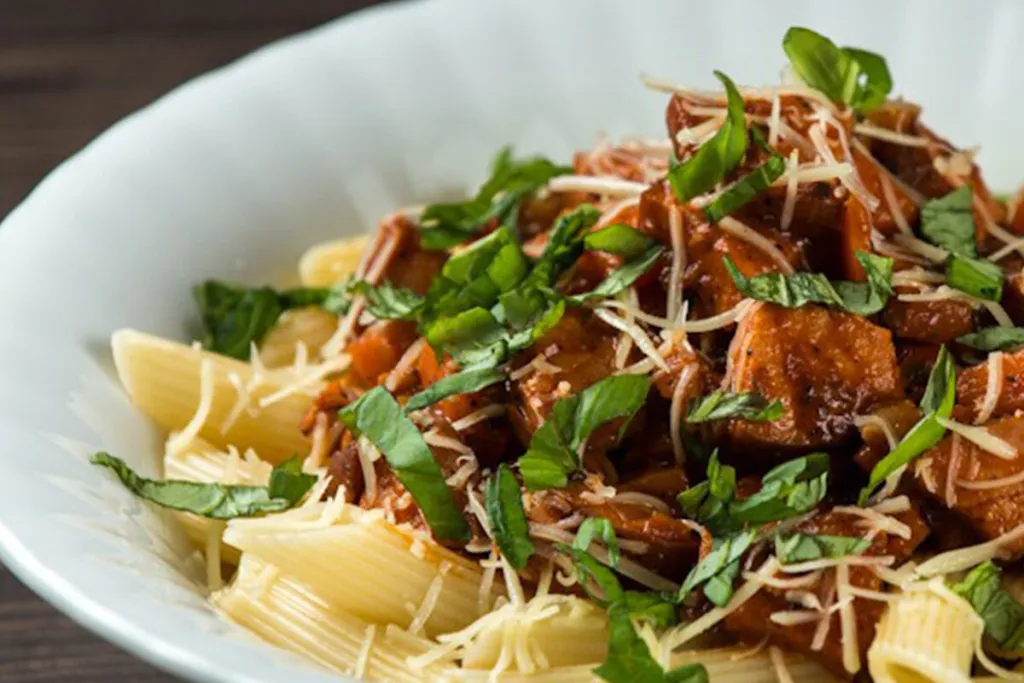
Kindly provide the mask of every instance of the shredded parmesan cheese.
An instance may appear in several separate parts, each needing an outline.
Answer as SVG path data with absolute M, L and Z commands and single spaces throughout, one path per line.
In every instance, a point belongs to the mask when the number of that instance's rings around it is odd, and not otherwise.
M 980 544 L 957 549 L 936 555 L 923 563 L 915 569 L 915 574 L 919 577 L 925 578 L 962 571 L 982 562 L 998 557 L 1003 547 L 1024 538 L 1024 523 L 996 538 Z
M 756 303 L 753 299 L 748 298 L 741 301 L 734 307 L 717 315 L 698 320 L 684 321 L 682 328 L 686 333 L 701 333 L 708 332 L 725 327 L 738 322 L 747 314 L 749 309 Z
M 966 425 L 953 420 L 937 417 L 936 420 L 941 426 L 970 441 L 980 448 L 1000 458 L 1008 460 L 1015 459 L 1018 454 L 1016 447 L 991 433 L 986 428 Z
M 555 192 L 580 192 L 603 195 L 610 197 L 633 197 L 639 195 L 648 188 L 645 184 L 614 177 L 582 176 L 577 175 L 565 175 L 552 178 L 548 185 L 549 190 Z
M 856 616 L 852 598 L 848 567 L 845 563 L 836 568 L 836 580 L 837 598 L 840 605 L 839 611 L 841 632 L 842 656 L 844 669 L 851 674 L 858 673 L 861 664 L 860 660 Z
M 683 272 L 686 265 L 686 250 L 683 229 L 683 216 L 679 208 L 674 205 L 669 210 L 669 223 L 671 243 L 673 251 L 667 294 L 667 311 L 666 315 L 669 320 L 677 320 L 683 288 Z
M 908 147 L 927 147 L 930 143 L 929 139 L 910 135 L 877 126 L 867 122 L 861 122 L 854 125 L 854 133 L 861 135 Z
M 794 273 L 794 268 L 775 244 L 752 228 L 731 217 L 726 216 L 719 220 L 718 227 L 736 238 L 746 242 L 759 249 L 771 258 L 778 266 L 781 272 L 788 275 Z
M 366 671 L 370 658 L 377 630 L 377 624 L 369 624 L 367 626 L 357 660 L 353 669 L 353 676 L 359 679 L 366 677 Z
M 461 432 L 478 423 L 491 418 L 500 416 L 505 414 L 506 410 L 505 406 L 498 404 L 491 404 L 470 413 L 450 424 L 455 431 Z
M 999 351 L 989 353 L 986 370 L 987 374 L 986 389 L 982 402 L 977 408 L 978 413 L 974 424 L 979 425 L 989 421 L 997 406 L 999 397 L 1002 393 L 1003 383 L 1003 353 Z
M 664 359 L 658 351 L 650 337 L 636 324 L 631 324 L 602 307 L 594 310 L 596 316 L 612 327 L 630 335 L 637 346 L 652 362 L 664 371 L 669 371 L 669 367 Z
M 182 455 L 197 437 L 208 419 L 211 411 L 214 397 L 214 369 L 212 361 L 204 358 L 200 364 L 200 399 L 197 406 L 196 411 L 190 420 L 180 432 L 169 439 L 167 443 L 167 451 L 173 455 Z
M 785 175 L 786 189 L 786 195 L 780 219 L 780 226 L 783 231 L 788 230 L 794 215 L 796 203 L 798 187 L 799 153 L 795 148 L 791 153 L 787 162 L 787 171 Z

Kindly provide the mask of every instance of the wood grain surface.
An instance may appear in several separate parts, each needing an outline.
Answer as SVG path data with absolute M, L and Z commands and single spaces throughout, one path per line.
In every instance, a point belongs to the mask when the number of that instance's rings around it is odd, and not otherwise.
M 229 62 L 272 40 L 303 30 L 376 2 L 372 0 L 0 0 L 0 217 L 6 215 L 48 171 L 116 121 L 193 76 Z M 169 683 L 175 680 L 94 637 L 43 603 L 0 565 L 0 683 L 98 683 L 118 680 L 135 683 Z

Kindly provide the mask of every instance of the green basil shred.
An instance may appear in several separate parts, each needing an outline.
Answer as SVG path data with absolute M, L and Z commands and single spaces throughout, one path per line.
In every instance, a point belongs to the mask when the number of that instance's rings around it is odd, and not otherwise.
M 699 399 L 688 409 L 685 420 L 692 424 L 732 418 L 736 418 L 754 421 L 772 421 L 780 419 L 786 413 L 782 404 L 778 399 L 769 402 L 758 391 L 738 393 L 734 393 L 723 390 L 716 391 Z
M 112 470 L 124 485 L 138 497 L 165 508 L 182 511 L 213 519 L 232 519 L 283 511 L 296 505 L 308 492 L 317 481 L 317 476 L 302 473 L 302 460 L 297 456 L 275 467 L 272 472 L 268 486 L 249 486 L 176 480 L 159 481 L 140 476 L 121 459 L 104 452 L 96 452 L 91 459 L 92 463 Z
M 487 480 L 485 495 L 485 507 L 490 525 L 490 530 L 502 554 L 512 567 L 518 570 L 524 569 L 535 548 L 529 536 L 529 526 L 524 509 L 519 484 L 508 465 L 502 463 L 491 478 Z
M 527 489 L 531 491 L 564 487 L 568 482 L 568 476 L 580 468 L 577 451 L 583 442 L 599 427 L 616 419 L 625 418 L 618 432 L 620 438 L 631 420 L 646 400 L 650 384 L 647 376 L 626 374 L 607 377 L 576 394 L 556 401 L 547 420 L 532 436 L 529 448 L 518 462 Z
M 417 427 L 411 422 L 397 402 L 384 387 L 376 387 L 339 411 L 339 418 L 355 437 L 365 436 L 382 454 L 394 473 L 410 493 L 436 537 L 442 540 L 464 541 L 469 539 L 470 531 L 434 456 Z
M 948 419 L 951 415 L 955 401 L 956 379 L 955 367 L 947 349 L 942 346 L 932 369 L 920 407 L 924 416 L 901 440 L 894 449 L 872 468 L 868 484 L 860 493 L 858 504 L 862 506 L 886 478 L 939 442 L 945 434 L 945 429 L 936 418 Z
M 877 54 L 856 48 L 840 48 L 827 38 L 807 28 L 793 27 L 787 31 L 783 41 L 783 47 L 797 75 L 809 86 L 820 91 L 835 102 L 848 105 L 859 113 L 866 113 L 884 103 L 886 97 L 892 88 L 892 80 L 885 60 Z

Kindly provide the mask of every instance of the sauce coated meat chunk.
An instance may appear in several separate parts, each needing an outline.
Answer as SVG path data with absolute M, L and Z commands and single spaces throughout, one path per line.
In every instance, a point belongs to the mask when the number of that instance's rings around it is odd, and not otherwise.
M 780 420 L 760 422 L 733 420 L 729 427 L 729 439 L 733 444 L 761 448 L 812 449 L 843 443 L 853 435 L 852 416 L 863 413 L 876 403 L 903 398 L 902 382 L 890 333 L 860 317 L 816 306 L 788 309 L 772 304 L 764 304 L 751 311 L 740 325 L 729 351 L 730 368 L 726 380 L 732 392 L 759 392 L 767 398 L 781 401 L 786 411 Z

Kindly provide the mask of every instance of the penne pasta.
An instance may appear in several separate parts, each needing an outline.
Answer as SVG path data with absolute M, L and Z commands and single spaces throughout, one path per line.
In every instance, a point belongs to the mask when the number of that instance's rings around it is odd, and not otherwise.
M 347 275 L 355 271 L 367 242 L 365 234 L 354 237 L 321 243 L 307 250 L 301 258 L 299 264 L 299 273 L 302 284 L 308 287 L 323 287 L 332 285 Z
M 333 336 L 338 326 L 338 318 L 322 309 L 310 307 L 285 312 L 261 343 L 259 348 L 260 358 L 265 367 L 273 369 L 291 365 L 295 362 L 300 343 L 305 346 L 307 357 L 312 358 L 318 357 L 321 347 Z
M 483 573 L 478 564 L 446 549 L 425 538 L 387 523 L 382 514 L 332 502 L 311 504 L 300 509 L 261 519 L 236 519 L 228 524 L 224 541 L 271 564 L 313 587 L 328 600 L 344 605 L 353 613 L 373 623 L 398 625 L 404 629 L 418 622 L 427 635 L 456 631 L 473 622 L 479 615 L 478 603 Z M 493 591 L 488 604 L 500 593 Z
M 252 448 L 270 462 L 277 463 L 309 450 L 309 440 L 296 428 L 311 399 L 322 386 L 320 381 L 308 391 L 291 393 L 261 408 L 260 400 L 288 387 L 285 374 L 265 372 L 257 374 L 250 364 L 132 330 L 120 330 L 113 335 L 112 342 L 115 363 L 122 384 L 135 404 L 161 426 L 170 431 L 184 429 L 196 414 L 202 398 L 201 379 L 203 363 L 209 363 L 212 383 L 208 414 L 198 427 L 196 435 L 221 448 L 232 444 L 242 449 Z M 245 392 L 240 387 L 252 386 L 245 406 L 233 412 Z
M 535 598 L 518 608 L 510 604 L 482 618 L 488 624 L 462 649 L 462 666 L 467 669 L 493 670 L 501 661 L 508 661 L 514 670 L 524 673 L 550 668 L 588 664 L 593 667 L 602 662 L 607 650 L 607 618 L 605 612 L 589 601 L 570 596 L 548 595 Z
M 946 591 L 938 592 L 925 588 L 904 593 L 899 599 L 891 603 L 880 621 L 875 638 L 868 651 L 868 664 L 870 673 L 876 683 L 965 683 L 969 680 L 975 647 L 983 627 L 982 621 L 967 602 Z
M 232 448 L 225 452 L 200 439 L 196 439 L 187 451 L 180 453 L 166 453 L 164 461 L 165 478 L 200 482 L 251 485 L 267 485 L 272 468 L 270 464 L 261 460 L 251 450 L 242 455 Z M 174 512 L 185 532 L 198 548 L 204 548 L 210 541 L 210 535 L 223 525 L 219 522 L 186 512 Z M 238 563 L 239 551 L 223 543 L 220 549 L 220 557 L 223 562 L 233 565 Z
M 406 658 L 418 653 L 400 640 L 384 637 L 383 628 L 352 615 L 343 608 L 328 601 L 311 587 L 246 554 L 242 558 L 238 572 L 231 586 L 214 594 L 211 600 L 228 618 L 274 645 L 304 656 L 334 671 L 374 681 L 393 683 L 417 683 L 431 679 L 440 666 L 414 671 L 406 663 Z

